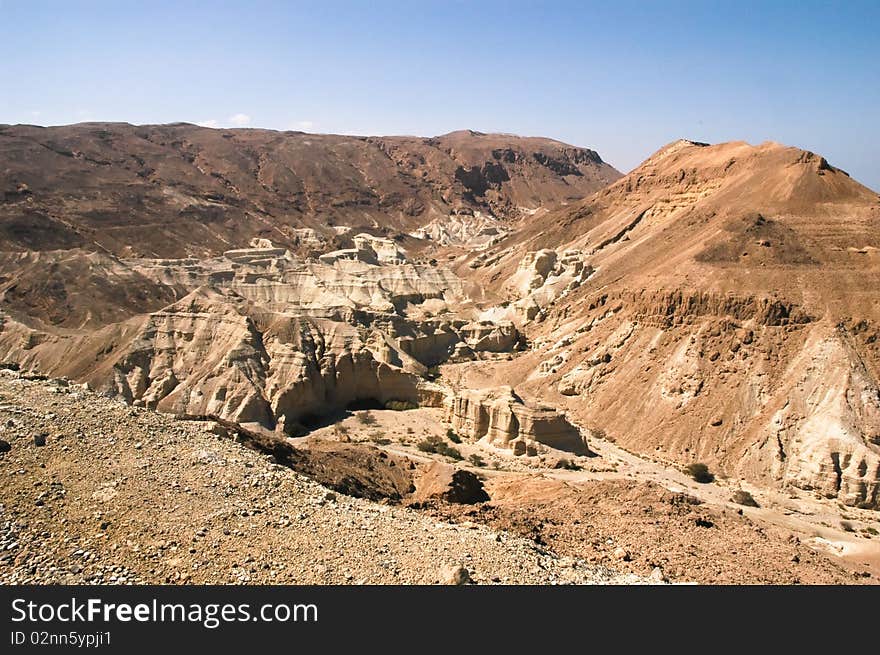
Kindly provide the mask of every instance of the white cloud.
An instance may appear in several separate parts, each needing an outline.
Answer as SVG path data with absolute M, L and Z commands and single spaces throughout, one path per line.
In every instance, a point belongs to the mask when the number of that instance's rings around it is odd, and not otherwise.
M 209 128 L 215 128 L 219 127 L 219 123 L 216 119 L 204 120 L 206 121 L 197 122 L 198 126 Z
M 315 122 L 308 120 L 302 120 L 304 121 L 299 121 L 294 124 L 294 129 L 306 131 L 313 129 L 315 126 Z
M 243 127 L 248 126 L 251 122 L 251 117 L 243 113 L 238 113 L 229 117 L 228 122 L 237 127 Z

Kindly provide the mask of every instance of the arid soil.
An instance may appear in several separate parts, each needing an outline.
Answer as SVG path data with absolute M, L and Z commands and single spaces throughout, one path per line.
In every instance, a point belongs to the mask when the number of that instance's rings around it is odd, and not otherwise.
M 877 582 L 880 571 L 871 557 L 842 558 L 820 545 L 813 533 L 779 523 L 783 511 L 761 498 L 763 510 L 722 503 L 727 486 L 690 484 L 672 470 L 650 482 L 637 482 L 625 454 L 572 458 L 579 470 L 561 469 L 551 457 L 530 466 L 501 449 L 490 452 L 469 444 L 455 444 L 466 461 L 423 452 L 417 446 L 432 435 L 441 439 L 442 425 L 433 410 L 355 412 L 332 426 L 290 442 L 303 457 L 298 466 L 333 489 L 289 469 L 212 421 L 191 422 L 120 404 L 61 381 L 28 380 L 6 370 L 0 378 L 2 437 L 12 448 L 0 456 L 4 486 L 2 558 L 3 582 L 336 583 L 431 583 L 443 581 L 449 567 L 463 564 L 475 583 L 575 583 L 660 582 L 817 584 Z M 483 478 L 488 500 L 468 505 L 418 497 L 414 485 L 431 461 L 442 461 Z M 871 551 L 873 531 L 880 526 L 870 512 L 861 512 L 862 521 L 849 521 L 858 533 L 829 529 Z M 481 453 L 484 458 L 477 467 L 468 457 Z M 35 446 L 38 435 L 45 435 L 46 446 Z
M 7 371 L 0 378 L 0 437 L 11 449 L 0 454 L 3 495 L 0 514 L 0 583 L 219 583 L 360 584 L 445 582 L 450 567 L 464 566 L 475 583 L 541 584 L 560 583 L 638 583 L 640 578 L 572 557 L 561 557 L 519 535 L 475 525 L 456 525 L 404 507 L 380 504 L 335 493 L 226 437 L 218 437 L 201 425 L 131 407 L 64 384 L 24 380 Z M 45 434 L 45 446 L 34 445 Z
M 187 124 L 135 126 L 123 123 L 91 123 L 50 128 L 0 125 L 0 250 L 46 250 L 78 248 L 124 256 L 171 257 L 215 255 L 262 237 L 294 250 L 313 248 L 315 235 L 332 238 L 336 226 L 404 232 L 421 228 L 440 240 L 456 239 L 463 227 L 486 219 L 514 218 L 529 210 L 585 196 L 621 176 L 594 151 L 544 139 L 462 131 L 431 138 L 321 135 L 253 129 L 214 130 Z
M 513 480 L 496 480 L 486 487 L 493 500 L 490 505 L 468 510 L 449 506 L 438 512 L 438 516 L 455 515 L 527 536 L 559 553 L 582 558 L 589 562 L 613 565 L 645 575 L 659 568 L 665 578 L 675 581 L 692 581 L 704 584 L 840 584 L 865 580 L 876 583 L 876 570 L 864 565 L 848 567 L 802 543 L 795 532 L 741 516 L 733 509 L 722 509 L 701 503 L 697 498 L 686 493 L 670 491 L 652 483 L 618 480 L 567 482 L 525 475 Z
M 709 583 L 871 583 L 880 575 L 880 197 L 816 154 L 780 144 L 672 142 L 623 178 L 593 151 L 549 140 L 464 131 L 433 138 L 341 136 L 173 125 L 84 124 L 64 127 L 0 126 L 0 362 L 7 388 L 4 466 L 13 468 L 2 498 L 9 520 L 4 553 L 16 576 L 68 579 L 70 542 L 138 580 L 230 580 L 431 582 L 468 555 L 474 581 L 605 581 L 605 565 L 640 579 Z M 703 484 L 684 473 L 690 465 L 705 469 Z
M 424 409 L 402 412 L 376 411 L 356 413 L 297 442 L 300 447 L 331 442 L 374 444 L 392 454 L 423 462 L 439 459 L 470 470 L 483 478 L 488 502 L 469 505 L 432 501 L 418 505 L 439 517 L 470 523 L 474 522 L 520 534 L 559 553 L 623 569 L 644 576 L 661 576 L 670 581 L 712 584 L 796 584 L 877 583 L 880 579 L 880 537 L 880 522 L 875 511 L 848 508 L 829 501 L 750 489 L 759 507 L 744 506 L 731 500 L 740 486 L 734 481 L 719 479 L 710 484 L 698 484 L 676 468 L 637 457 L 604 440 L 591 440 L 592 455 L 577 457 L 561 454 L 531 458 L 516 458 L 503 449 L 464 443 L 450 443 L 436 410 Z M 461 454 L 463 460 L 426 453 L 418 447 L 430 438 L 444 439 Z M 479 466 L 469 458 L 479 456 Z

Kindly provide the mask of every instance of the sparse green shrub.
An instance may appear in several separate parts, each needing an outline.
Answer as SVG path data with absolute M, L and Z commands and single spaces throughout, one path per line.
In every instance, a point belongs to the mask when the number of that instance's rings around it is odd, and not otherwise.
M 448 439 L 454 443 L 458 444 L 462 442 L 462 440 L 451 428 L 447 430 L 446 435 Z
M 733 495 L 732 502 L 745 506 L 752 507 L 759 507 L 759 505 L 752 495 L 748 491 L 742 490 L 737 490 Z
M 434 453 L 450 457 L 456 460 L 460 460 L 464 458 L 456 448 L 450 446 L 438 436 L 432 435 L 417 444 L 417 447 L 420 451 L 428 453 Z
M 706 464 L 697 462 L 689 465 L 686 469 L 686 473 L 692 477 L 697 483 L 710 483 L 714 481 L 714 475 L 709 470 Z
M 427 439 L 420 441 L 417 445 L 417 450 L 428 453 L 436 453 L 436 445 L 432 442 Z
M 442 454 L 455 460 L 462 460 L 463 456 L 459 450 L 455 448 L 444 444 L 444 446 Z
M 385 403 L 385 408 L 390 410 L 399 411 L 404 411 L 416 409 L 418 408 L 418 405 L 409 401 L 401 400 L 390 400 Z
M 368 411 L 367 411 L 362 414 L 358 415 L 358 420 L 361 424 L 370 426 L 376 424 L 377 422 L 376 418 Z
M 876 536 L 879 534 L 877 529 L 874 528 L 869 526 L 862 531 L 864 532 L 871 535 Z
M 469 456 L 469 460 L 473 465 L 478 467 L 482 467 L 486 466 L 486 464 L 482 457 L 478 454 L 474 453 Z
M 418 443 L 417 447 L 420 451 L 428 453 L 436 453 L 438 447 L 443 443 L 441 439 L 435 435 L 431 435 Z
M 582 470 L 581 466 L 575 462 L 566 458 L 561 458 L 555 463 L 554 467 L 555 469 L 578 470 Z
M 853 524 L 848 521 L 841 521 L 840 524 L 841 529 L 842 529 L 847 532 L 854 532 L 855 530 Z

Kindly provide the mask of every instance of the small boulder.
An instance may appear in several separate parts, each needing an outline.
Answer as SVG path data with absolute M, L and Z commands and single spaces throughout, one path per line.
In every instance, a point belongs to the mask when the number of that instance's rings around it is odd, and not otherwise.
M 759 505 L 752 495 L 747 491 L 740 489 L 735 491 L 731 499 L 735 503 L 745 506 L 758 508 Z
M 224 426 L 214 421 L 210 421 L 205 423 L 205 431 L 218 437 L 223 438 L 229 438 L 229 430 Z
M 658 584 L 667 582 L 665 575 L 660 567 L 655 566 L 652 571 L 649 577 L 650 581 Z
M 11 445 L 8 441 L 0 439 L 0 453 L 6 453 L 11 451 Z
M 464 567 L 460 565 L 452 565 L 444 568 L 441 572 L 441 584 L 460 586 L 470 583 L 471 579 L 469 571 Z
M 453 466 L 435 461 L 417 481 L 414 497 L 415 501 L 436 500 L 442 500 L 453 503 L 464 504 L 473 504 L 490 500 L 484 489 L 482 482 L 473 472 L 465 470 L 456 470 Z
M 37 447 L 42 447 L 46 446 L 48 435 L 47 433 L 39 433 L 34 436 L 34 445 Z
M 622 547 L 617 547 L 613 553 L 614 558 L 623 561 L 627 562 L 631 560 L 631 555 L 626 549 Z

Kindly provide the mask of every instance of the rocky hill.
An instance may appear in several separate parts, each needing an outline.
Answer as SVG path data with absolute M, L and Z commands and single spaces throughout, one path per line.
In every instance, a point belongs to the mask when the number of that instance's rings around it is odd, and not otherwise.
M 189 124 L 135 126 L 122 123 L 90 123 L 59 127 L 0 126 L 0 250 L 45 250 L 79 248 L 128 256 L 174 257 L 216 255 L 256 238 L 266 238 L 287 248 L 309 248 L 316 237 L 333 237 L 337 226 L 408 232 L 423 229 L 437 237 L 470 236 L 502 219 L 511 219 L 542 206 L 580 199 L 621 176 L 593 151 L 546 139 L 461 131 L 433 138 L 336 136 L 252 129 L 208 129 Z
M 501 363 L 494 374 L 569 410 L 582 423 L 600 428 L 631 450 L 672 462 L 704 461 L 723 473 L 769 484 L 807 488 L 850 505 L 877 506 L 880 493 L 880 197 L 813 153 L 772 143 L 710 145 L 680 141 L 663 148 L 627 176 L 580 203 L 559 210 L 462 263 L 459 269 L 483 280 L 507 304 L 495 317 L 513 319 L 533 342 L 533 350 L 515 363 Z
M 774 144 L 674 142 L 622 178 L 593 152 L 547 140 L 461 132 L 430 139 L 402 137 L 363 138 L 247 130 L 90 124 L 64 128 L 0 127 L 0 180 L 0 363 L 9 373 L 9 412 L 29 415 L 53 399 L 29 383 L 50 376 L 55 393 L 106 410 L 101 420 L 132 429 L 137 441 L 114 434 L 64 444 L 78 467 L 106 447 L 124 450 L 125 477 L 169 450 L 176 459 L 194 434 L 154 411 L 199 421 L 243 443 L 224 443 L 222 458 L 248 444 L 336 491 L 432 511 L 440 518 L 483 522 L 552 546 L 578 562 L 620 567 L 644 577 L 724 582 L 831 582 L 880 574 L 876 511 L 880 503 L 880 198 L 814 153 Z M 36 460 L 22 447 L 31 437 L 11 415 L 13 469 L 29 471 Z M 234 477 L 264 484 L 233 466 L 224 470 L 225 497 L 236 497 Z M 700 484 L 683 473 L 694 463 L 706 464 L 715 481 Z M 183 558 L 193 580 L 213 580 L 197 558 Z M 182 579 L 166 567 L 138 576 L 145 580 Z M 31 395 L 27 411 L 11 401 L 18 390 Z M 587 581 L 592 574 L 567 572 L 556 579 Z M 427 569 L 400 580 L 428 581 Z M 273 520 L 290 522 L 291 505 Z M 377 530 L 409 540 L 383 523 Z M 515 580 L 547 580 L 530 572 Z M 162 489 L 170 469 L 153 481 Z M 136 502 L 125 495 L 114 510 Z M 19 484 L 15 502 L 28 500 Z

